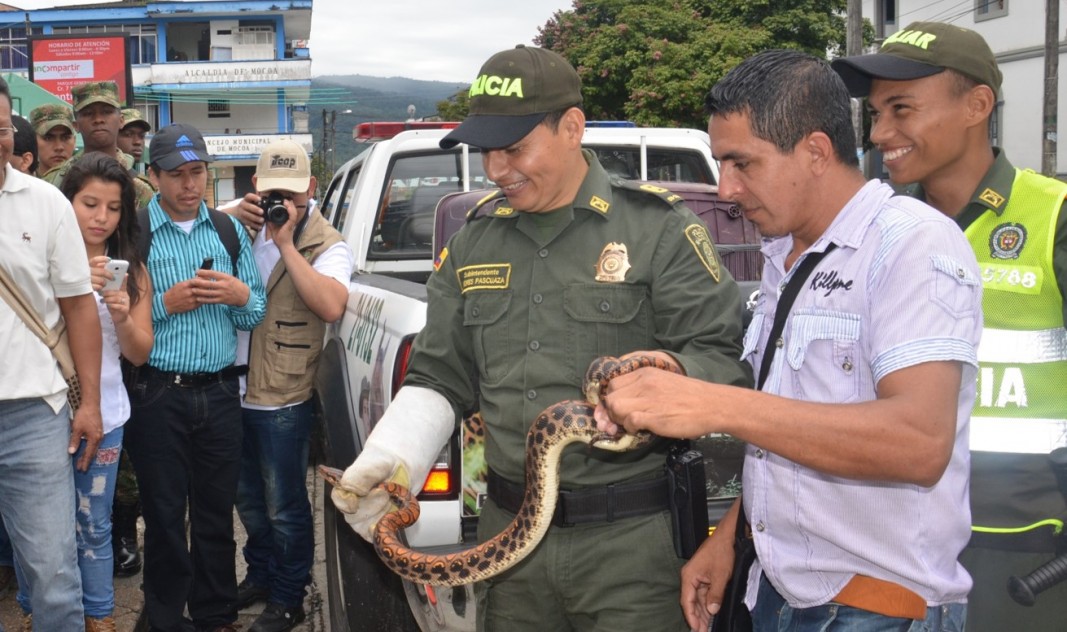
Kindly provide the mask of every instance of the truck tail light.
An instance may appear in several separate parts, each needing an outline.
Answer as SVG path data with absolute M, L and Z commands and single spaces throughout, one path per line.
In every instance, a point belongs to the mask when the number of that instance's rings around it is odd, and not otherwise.
M 452 477 L 448 463 L 437 463 L 428 475 L 421 494 L 431 496 L 452 494 Z
M 392 382 L 392 396 L 394 397 L 401 387 L 409 367 L 414 338 L 413 334 L 405 337 L 400 341 L 394 366 Z

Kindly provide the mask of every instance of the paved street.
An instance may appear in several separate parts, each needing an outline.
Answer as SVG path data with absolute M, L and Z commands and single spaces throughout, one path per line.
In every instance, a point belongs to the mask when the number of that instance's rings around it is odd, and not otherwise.
M 308 620 L 295 628 L 294 632 L 328 632 L 328 614 L 325 602 L 327 592 L 324 562 L 325 550 L 322 540 L 322 484 L 314 477 L 314 467 L 308 469 L 308 482 L 315 515 L 315 533 L 316 537 L 315 562 L 312 572 L 312 580 L 304 605 Z M 141 573 L 132 578 L 115 578 L 116 600 L 115 616 L 118 632 L 139 632 L 137 625 L 143 603 L 143 595 L 141 589 Z M 6 632 L 21 632 L 21 612 L 12 590 L 0 600 L 0 622 Z M 242 579 L 244 575 L 244 561 L 240 551 L 245 535 L 235 513 L 234 519 L 237 543 L 237 579 Z M 246 631 L 263 610 L 264 604 L 260 603 L 240 612 L 238 622 Z M 138 525 L 143 534 L 143 520 Z M 143 547 L 143 538 L 139 539 Z

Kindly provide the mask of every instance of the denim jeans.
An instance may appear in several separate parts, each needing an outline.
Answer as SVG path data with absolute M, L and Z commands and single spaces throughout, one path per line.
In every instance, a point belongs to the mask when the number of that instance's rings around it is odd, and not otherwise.
M 312 403 L 307 402 L 273 411 L 243 410 L 243 451 L 236 505 L 239 517 L 247 532 L 247 543 L 242 551 L 248 566 L 246 579 L 256 585 L 270 588 L 269 601 L 291 607 L 302 605 L 313 562 L 314 538 L 312 514 L 306 486 L 310 435 L 313 413 Z
M 966 615 L 966 603 L 956 603 L 928 607 L 925 621 L 890 617 L 847 606 L 832 603 L 820 606 L 798 609 L 790 606 L 763 575 L 760 583 L 756 607 L 752 614 L 754 631 L 759 632 L 963 632 Z
M 119 427 L 104 435 L 95 457 L 86 472 L 78 471 L 74 466 L 85 450 L 84 439 L 71 460 L 76 496 L 76 538 L 78 553 L 78 563 L 83 588 L 82 601 L 85 616 L 96 618 L 111 616 L 114 610 L 113 555 L 111 540 L 111 509 L 124 428 Z M 20 584 L 16 599 L 25 613 L 33 612 L 29 589 L 23 580 L 21 565 L 15 565 Z
M 134 467 L 141 493 L 142 515 L 145 522 L 143 587 L 145 598 L 145 611 L 150 629 L 169 632 L 183 629 L 183 612 L 185 608 L 197 626 L 212 629 L 237 620 L 236 544 L 234 539 L 233 512 L 241 455 L 241 412 L 237 377 L 198 387 L 185 387 L 169 384 L 163 375 L 141 368 L 130 385 L 131 417 L 125 428 L 125 445 Z M 186 536 L 186 511 L 188 507 L 189 540 Z
M 31 603 L 35 613 L 35 630 L 78 630 L 84 626 L 81 598 L 81 579 L 78 571 L 75 529 L 75 496 L 70 454 L 66 452 L 70 435 L 69 411 L 65 406 L 57 415 L 42 399 L 0 400 L 0 510 L 17 559 L 23 570 L 22 581 L 32 595 Z

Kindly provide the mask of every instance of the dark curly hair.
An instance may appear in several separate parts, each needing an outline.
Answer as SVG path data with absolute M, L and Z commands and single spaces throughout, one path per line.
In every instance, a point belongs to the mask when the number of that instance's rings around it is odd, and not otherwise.
M 59 188 L 70 201 L 92 180 L 119 184 L 121 207 L 120 219 L 115 231 L 106 240 L 107 253 L 113 258 L 129 261 L 127 289 L 132 303 L 137 303 L 141 295 L 143 264 L 137 245 L 139 241 L 139 230 L 137 218 L 136 192 L 133 177 L 128 170 L 113 157 L 100 152 L 87 152 L 73 161 Z

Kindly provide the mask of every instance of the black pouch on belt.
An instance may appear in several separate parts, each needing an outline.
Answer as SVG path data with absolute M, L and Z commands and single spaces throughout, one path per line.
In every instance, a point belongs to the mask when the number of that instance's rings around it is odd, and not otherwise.
M 669 448 L 666 466 L 674 547 L 677 555 L 682 558 L 689 559 L 708 535 L 709 526 L 707 508 L 706 477 L 702 452 L 689 447 L 688 442 L 677 442 Z

